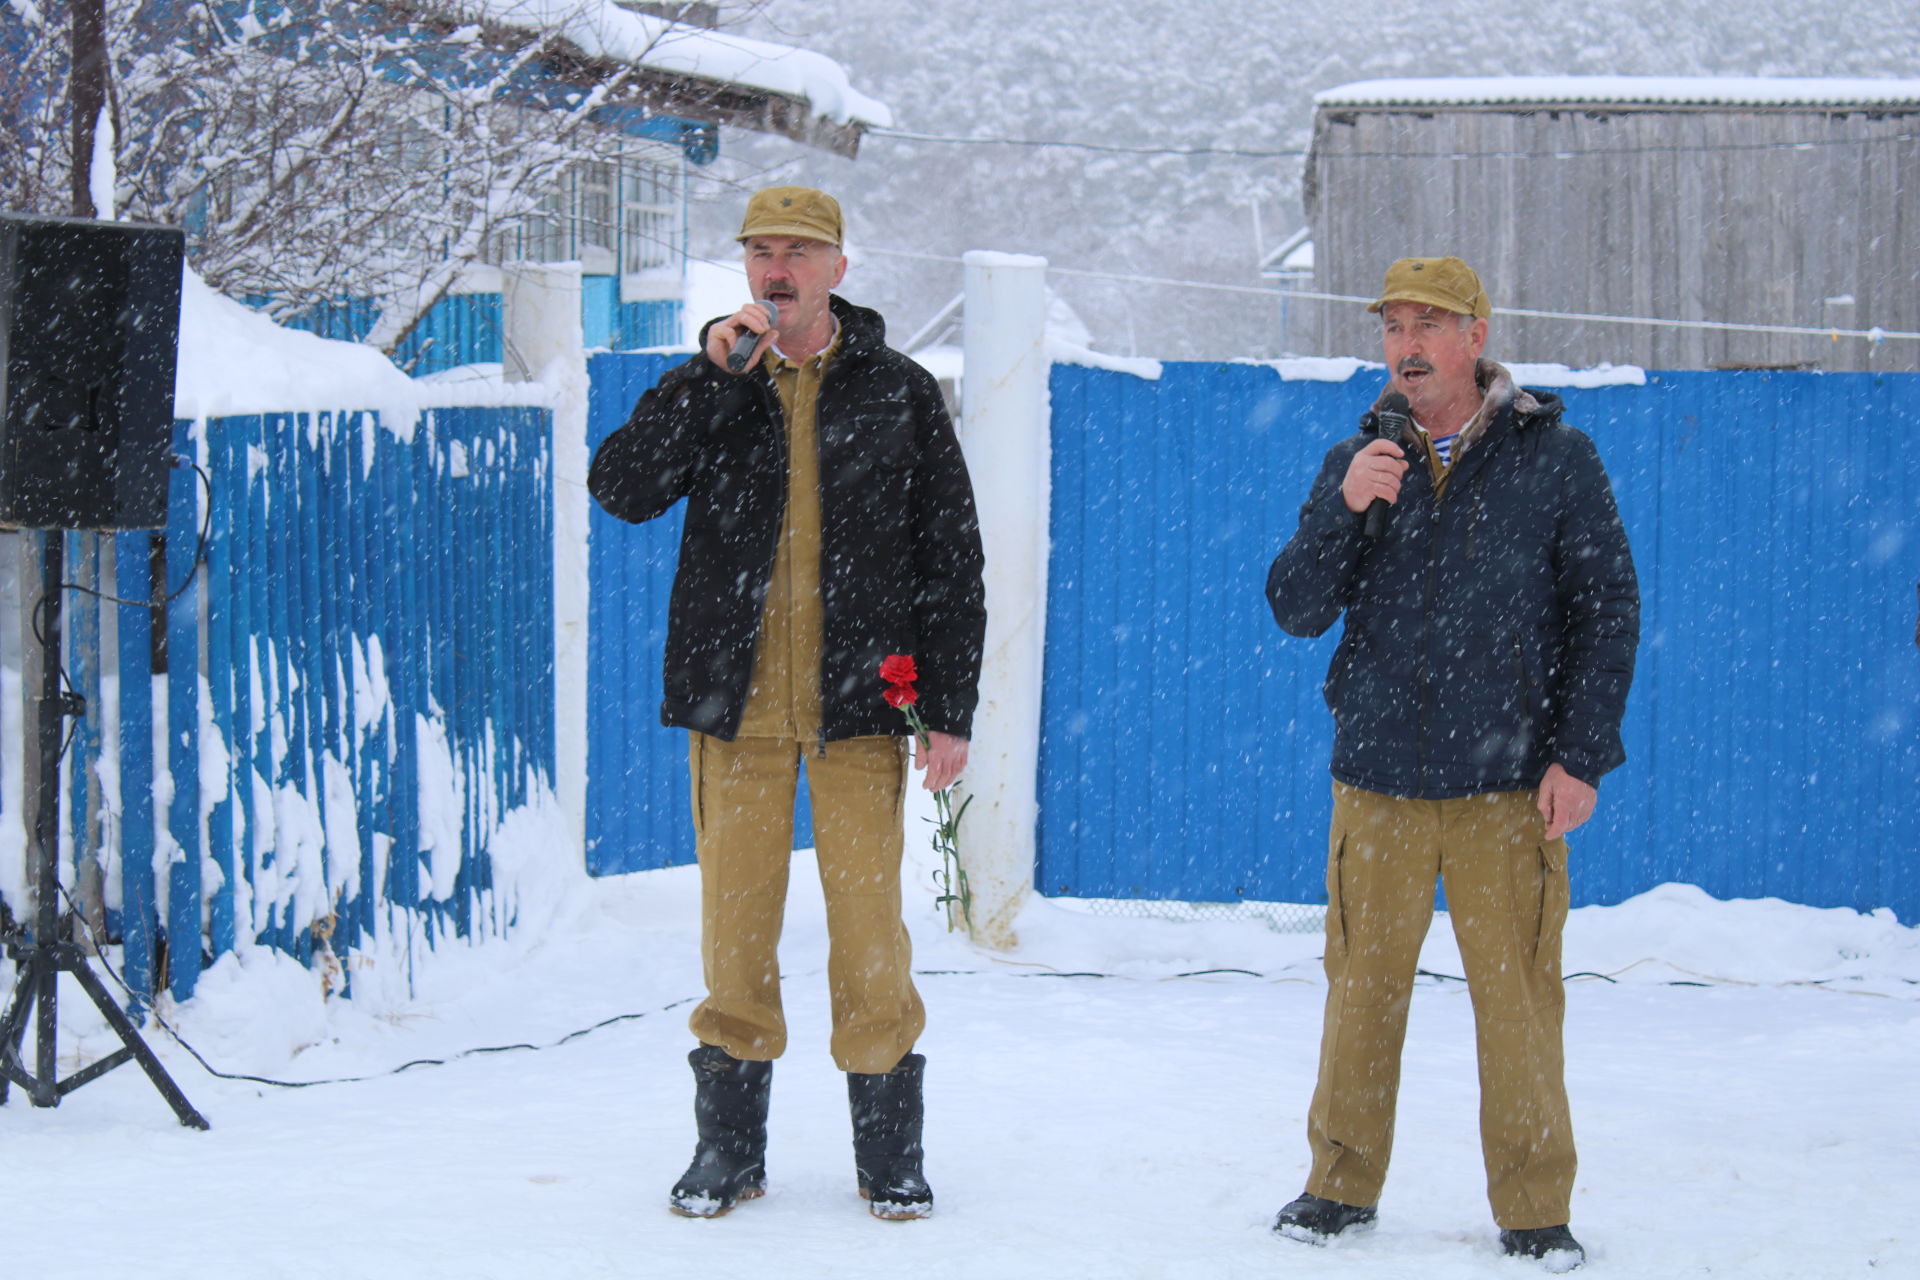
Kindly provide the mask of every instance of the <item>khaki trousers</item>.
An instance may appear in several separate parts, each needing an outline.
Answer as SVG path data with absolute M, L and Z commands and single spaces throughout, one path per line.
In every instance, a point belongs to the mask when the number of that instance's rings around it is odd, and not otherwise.
M 798 766 L 809 745 L 781 738 L 740 738 L 731 743 L 696 732 L 690 734 L 692 803 L 702 887 L 702 947 L 707 996 L 690 1017 L 692 1034 L 740 1059 L 769 1060 L 781 1056 L 787 1045 L 777 955 L 787 892 Z M 900 913 L 906 744 L 903 738 L 877 736 L 834 742 L 808 752 L 806 768 L 829 937 L 828 978 L 832 1017 L 831 1054 L 843 1072 L 889 1072 L 913 1047 L 926 1022 L 923 1004 L 910 978 L 911 947 Z
M 1544 823 L 1531 792 L 1507 792 L 1436 801 L 1395 798 L 1336 783 L 1329 859 L 1325 967 L 1329 983 L 1318 1078 L 1307 1125 L 1313 1162 L 1306 1190 L 1351 1205 L 1373 1206 L 1382 1194 L 1391 1151 L 1402 1048 L 1420 946 L 1432 918 L 1435 877 L 1442 879 L 1474 1009 L 1479 1063 L 1481 1133 L 1489 1199 L 1499 1228 L 1520 1229 L 1567 1224 L 1576 1158 L 1563 1080 L 1561 942 L 1568 905 L 1566 841 L 1543 842 Z

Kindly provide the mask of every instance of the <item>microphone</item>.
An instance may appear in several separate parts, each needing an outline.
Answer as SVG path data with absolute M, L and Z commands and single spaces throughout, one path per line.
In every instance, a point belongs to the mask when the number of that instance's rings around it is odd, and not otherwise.
M 727 365 L 730 371 L 737 374 L 744 371 L 754 350 L 762 335 L 749 329 L 742 332 L 736 339 L 727 359 Z M 755 304 L 766 310 L 769 328 L 776 328 L 778 324 L 778 306 L 770 300 L 756 299 Z
M 1398 392 L 1389 392 L 1374 412 L 1379 437 L 1397 445 L 1401 443 L 1410 424 L 1410 405 L 1405 396 Z M 1375 498 L 1368 507 L 1363 530 L 1365 537 L 1379 539 L 1384 534 L 1389 505 L 1385 498 Z

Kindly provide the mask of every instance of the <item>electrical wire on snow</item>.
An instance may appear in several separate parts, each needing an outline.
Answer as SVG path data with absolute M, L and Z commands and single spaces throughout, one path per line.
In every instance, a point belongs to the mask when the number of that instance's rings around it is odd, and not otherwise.
M 152 1004 L 148 1008 L 155 1022 L 210 1075 L 220 1079 L 245 1082 L 287 1089 L 370 1082 L 394 1076 L 421 1067 L 445 1066 L 464 1059 L 518 1051 L 538 1052 L 557 1048 L 610 1026 L 662 1014 L 700 999 L 696 996 L 680 999 L 654 1010 L 619 1014 L 570 1032 L 549 1043 L 537 1044 L 524 1042 L 468 1048 L 440 1058 L 416 1058 L 387 1070 L 361 1075 L 290 1081 L 245 1073 L 222 1071 L 211 1064 Z M 103 944 L 63 884 L 55 880 L 59 893 L 93 945 L 94 956 L 132 1002 L 139 997 L 107 958 Z
M 288 1089 L 374 1082 L 419 1068 L 446 1066 L 465 1059 L 512 1052 L 540 1052 L 558 1048 L 613 1025 L 657 1016 L 700 1000 L 701 996 L 688 996 L 652 1010 L 614 1015 L 542 1044 L 525 1042 L 469 1048 L 436 1058 L 416 1058 L 387 1070 L 358 1075 L 294 1081 L 217 1069 L 151 1004 L 148 1011 L 164 1032 L 214 1078 Z M 1025 965 L 1034 971 L 926 969 L 912 971 L 915 977 L 979 977 L 1080 979 L 1160 982 L 1197 979 L 1221 975 L 1239 975 L 1274 983 L 1310 981 L 1304 978 L 1229 967 L 1195 970 L 1150 979 L 1101 971 L 1062 971 L 1032 962 L 1002 962 Z M 1809 987 L 1836 994 L 1897 998 L 1886 993 L 1833 987 L 1830 979 L 1798 980 L 1769 984 L 1698 973 L 1653 957 L 1645 957 L 1611 973 L 1581 971 L 1563 975 L 1563 982 L 1592 978 L 1617 985 L 1618 976 L 1647 963 L 1662 964 L 1700 980 L 1669 980 L 1655 985 L 1702 988 L 1718 986 L 1765 987 Z M 139 998 L 106 956 L 105 947 L 65 887 L 56 880 L 57 889 L 92 944 L 95 958 L 131 1001 Z M 1415 976 L 1465 985 L 1465 977 L 1418 968 Z M 800 975 L 781 974 L 781 980 Z

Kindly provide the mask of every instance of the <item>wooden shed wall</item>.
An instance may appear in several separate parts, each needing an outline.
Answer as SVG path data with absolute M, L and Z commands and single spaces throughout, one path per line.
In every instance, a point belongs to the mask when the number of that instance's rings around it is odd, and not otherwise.
M 1920 111 L 1794 109 L 1425 106 L 1321 109 L 1306 178 L 1318 291 L 1373 296 L 1388 263 L 1399 256 L 1457 254 L 1477 268 L 1496 306 L 1611 315 L 1920 331 Z M 1631 363 L 1653 368 L 1797 367 L 1852 371 L 1920 370 L 1920 343 L 1752 334 L 1496 316 L 1490 354 L 1514 360 Z M 1293 342 L 1328 354 L 1370 354 L 1378 349 L 1377 321 L 1353 304 L 1301 302 Z M 1851 306 L 1827 301 L 1850 294 Z

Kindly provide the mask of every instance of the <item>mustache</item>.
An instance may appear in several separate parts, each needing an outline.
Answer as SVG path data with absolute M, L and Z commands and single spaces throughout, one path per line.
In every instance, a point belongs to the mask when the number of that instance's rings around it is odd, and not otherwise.
M 1409 356 L 1402 359 L 1396 367 L 1396 374 L 1403 374 L 1410 371 L 1420 371 L 1430 373 L 1435 371 L 1433 366 L 1422 358 L 1417 356 Z

